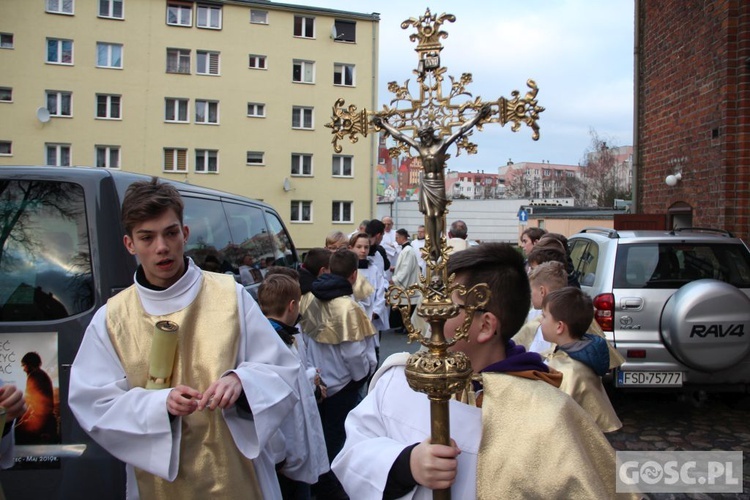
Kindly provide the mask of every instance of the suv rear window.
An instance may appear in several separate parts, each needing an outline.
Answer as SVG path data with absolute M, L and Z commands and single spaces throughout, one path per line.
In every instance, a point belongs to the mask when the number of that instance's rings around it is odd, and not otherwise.
M 56 320 L 76 315 L 93 307 L 94 301 L 91 262 L 83 190 L 81 186 L 70 183 L 30 180 L 2 180 L 0 184 L 0 286 L 0 321 L 10 322 Z
M 676 288 L 695 280 L 707 278 L 720 280 L 741 288 L 750 288 L 750 256 L 746 248 L 739 244 L 703 243 L 679 243 L 630 244 L 618 246 L 615 268 L 614 281 L 614 288 Z

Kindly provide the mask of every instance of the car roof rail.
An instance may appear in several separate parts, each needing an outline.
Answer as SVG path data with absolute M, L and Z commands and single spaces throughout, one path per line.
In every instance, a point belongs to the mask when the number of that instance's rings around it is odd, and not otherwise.
M 603 227 L 591 226 L 593 227 L 587 227 L 579 231 L 579 233 L 598 233 L 605 234 L 608 238 L 615 239 L 620 237 L 619 233 L 615 229 Z
M 676 233 L 687 232 L 698 232 L 715 233 L 732 238 L 734 238 L 734 234 L 729 231 L 721 229 L 710 228 L 696 227 L 683 227 L 678 228 L 674 228 L 668 233 L 671 235 L 676 235 Z

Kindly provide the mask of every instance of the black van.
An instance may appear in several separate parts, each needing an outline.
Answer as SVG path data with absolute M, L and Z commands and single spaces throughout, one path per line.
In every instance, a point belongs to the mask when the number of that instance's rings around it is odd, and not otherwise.
M 16 460 L 13 468 L 0 473 L 0 481 L 8 499 L 112 499 L 125 497 L 125 467 L 90 439 L 78 425 L 67 404 L 70 369 L 85 331 L 95 311 L 116 293 L 131 285 L 138 261 L 124 249 L 119 205 L 129 184 L 151 177 L 119 171 L 72 167 L 0 167 L 0 381 L 26 387 L 27 376 L 23 368 L 31 358 L 41 358 L 41 368 L 52 383 L 52 394 L 31 384 L 41 394 L 26 392 L 28 404 L 36 408 L 16 422 Z M 299 258 L 279 214 L 268 204 L 206 188 L 166 180 L 177 187 L 185 202 L 184 221 L 191 231 L 185 254 L 206 270 L 234 274 L 252 293 L 264 276 L 264 268 L 273 265 L 297 268 Z

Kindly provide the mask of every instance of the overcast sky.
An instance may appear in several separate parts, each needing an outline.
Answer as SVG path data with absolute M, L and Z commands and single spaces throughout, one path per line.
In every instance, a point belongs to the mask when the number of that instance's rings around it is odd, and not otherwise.
M 448 68 L 447 75 L 458 77 L 465 72 L 473 73 L 473 82 L 467 88 L 474 95 L 488 101 L 510 96 L 512 90 L 526 91 L 526 79 L 534 79 L 539 87 L 538 102 L 546 108 L 540 119 L 540 140 L 531 140 L 531 129 L 524 126 L 516 133 L 511 132 L 508 125 L 491 124 L 472 136 L 472 142 L 478 143 L 478 154 L 469 156 L 463 153 L 449 160 L 450 170 L 494 172 L 510 158 L 516 163 L 525 161 L 578 164 L 591 143 L 590 128 L 613 145 L 632 145 L 633 103 L 633 40 L 634 0 L 434 0 L 427 2 L 408 0 L 291 0 L 283 3 L 301 4 L 349 11 L 380 14 L 379 108 L 393 96 L 386 88 L 387 82 L 396 80 L 400 85 L 410 78 L 410 90 L 416 93 L 412 71 L 417 63 L 416 45 L 407 38 L 415 29 L 401 30 L 400 23 L 411 17 L 421 17 L 429 5 L 433 15 L 448 13 L 456 15 L 456 22 L 442 25 L 450 35 L 442 41 L 441 63 Z

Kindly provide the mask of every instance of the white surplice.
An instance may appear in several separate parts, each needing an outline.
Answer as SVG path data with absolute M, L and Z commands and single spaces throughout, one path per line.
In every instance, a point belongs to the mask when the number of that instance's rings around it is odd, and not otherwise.
M 127 464 L 127 499 L 139 499 L 133 466 L 172 482 L 177 475 L 180 463 L 181 417 L 170 422 L 166 402 L 170 389 L 152 390 L 130 387 L 123 367 L 111 343 L 106 327 L 107 305 L 98 310 L 87 329 L 71 370 L 69 404 L 81 427 L 98 443 L 113 455 Z M 301 364 L 276 333 L 254 300 L 238 283 L 236 289 L 241 330 L 235 372 L 240 378 L 252 415 L 248 415 L 236 406 L 222 411 L 234 441 L 226 446 L 236 446 L 245 457 L 252 459 L 259 484 L 265 499 L 281 498 L 274 464 L 265 448 L 286 418 L 304 418 L 299 399 L 298 376 Z M 201 288 L 203 272 L 189 259 L 188 271 L 167 290 L 157 291 L 135 284 L 145 312 L 155 316 L 167 314 L 186 308 L 193 302 Z

